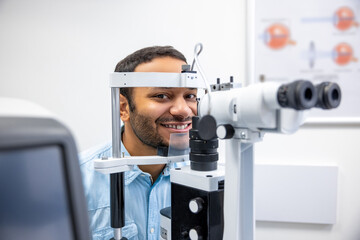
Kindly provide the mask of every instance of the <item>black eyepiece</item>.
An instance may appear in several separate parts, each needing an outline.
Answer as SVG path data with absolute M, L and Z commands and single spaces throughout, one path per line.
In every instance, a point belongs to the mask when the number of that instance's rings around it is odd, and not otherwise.
M 317 102 L 316 107 L 324 109 L 331 109 L 335 108 L 339 106 L 341 101 L 341 91 L 339 85 L 336 83 L 328 82 L 324 82 L 315 86 L 317 90 Z
M 277 96 L 280 106 L 286 108 L 292 108 L 298 110 L 302 110 L 309 109 L 315 106 L 317 100 L 316 95 L 316 90 L 314 86 L 310 81 L 303 80 L 299 80 L 288 84 L 284 84 L 279 87 Z

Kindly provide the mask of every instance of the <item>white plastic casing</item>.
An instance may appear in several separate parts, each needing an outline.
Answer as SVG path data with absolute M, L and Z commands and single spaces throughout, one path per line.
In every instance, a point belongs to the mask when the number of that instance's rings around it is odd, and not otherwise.
M 275 82 L 264 83 L 254 84 L 247 87 L 215 92 L 211 92 L 211 103 L 209 108 L 209 99 L 207 94 L 200 101 L 198 110 L 200 117 L 209 114 L 211 115 L 216 119 L 217 125 L 224 124 L 230 124 L 236 128 L 247 128 L 256 131 L 260 130 L 267 131 L 275 131 L 283 133 L 291 133 L 296 131 L 303 122 L 303 111 L 297 111 L 290 109 L 285 109 L 280 106 L 277 99 L 277 94 L 280 84 Z

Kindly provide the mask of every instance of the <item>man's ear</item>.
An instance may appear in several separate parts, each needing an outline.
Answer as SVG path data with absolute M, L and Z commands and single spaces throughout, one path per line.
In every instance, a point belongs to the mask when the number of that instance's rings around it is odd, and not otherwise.
M 120 96 L 120 112 L 121 120 L 124 122 L 128 122 L 130 118 L 130 110 L 128 101 L 125 96 L 124 97 L 121 93 Z

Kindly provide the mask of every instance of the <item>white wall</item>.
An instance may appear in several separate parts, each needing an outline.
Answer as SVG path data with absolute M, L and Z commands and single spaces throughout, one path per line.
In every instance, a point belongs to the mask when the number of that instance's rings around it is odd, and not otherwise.
M 232 74 L 238 82 L 240 61 L 238 57 L 241 53 L 238 43 L 242 37 L 237 24 L 240 18 L 237 13 L 240 5 L 239 0 L 207 1 L 131 0 L 133 1 L 67 0 L 60 1 L 40 0 L 27 1 L 23 0 L 1 0 L 0 5 L 0 96 L 25 98 L 40 104 L 56 113 L 73 131 L 80 149 L 82 150 L 110 139 L 110 90 L 108 86 L 108 74 L 113 71 L 116 63 L 128 54 L 140 48 L 153 45 L 172 45 L 184 53 L 191 63 L 195 43 L 202 42 L 205 47 L 201 57 L 203 67 L 209 78 L 215 81 L 216 77 L 227 78 Z M 360 180 L 360 151 L 356 143 L 360 132 L 358 125 L 348 127 L 306 128 L 292 136 L 266 136 L 263 142 L 255 146 L 257 162 L 275 162 L 294 161 L 302 163 L 313 163 L 327 161 L 338 164 L 340 169 L 338 217 L 338 223 L 332 226 L 305 224 L 271 223 L 257 222 L 257 239 L 269 240 L 294 239 L 324 239 L 328 240 L 347 239 L 352 240 L 359 239 L 358 223 L 360 219 L 360 196 L 358 184 Z
M 113 71 L 117 62 L 134 51 L 143 47 L 155 45 L 172 45 L 184 53 L 191 64 L 194 45 L 198 42 L 204 43 L 204 50 L 202 54 L 203 66 L 209 77 L 228 77 L 232 73 L 235 77 L 239 75 L 237 69 L 239 62 L 236 57 L 239 51 L 236 43 L 240 37 L 237 29 L 230 24 L 238 20 L 234 11 L 239 4 L 235 1 L 226 1 L 222 3 L 203 1 L 180 1 L 176 2 L 164 0 L 148 1 L 143 0 L 127 1 L 100 1 L 95 0 L 61 1 L 52 1 L 40 0 L 30 1 L 20 0 L 16 1 L 2 0 L 0 6 L 0 96 L 20 97 L 34 101 L 52 110 L 71 128 L 77 139 L 80 149 L 84 149 L 107 140 L 110 136 L 110 90 L 108 86 L 108 74 Z
M 301 240 L 305 239 L 324 240 L 356 240 L 360 239 L 360 230 L 358 226 L 360 219 L 360 190 L 359 186 L 360 180 L 360 150 L 359 145 L 360 129 L 359 125 L 345 125 L 335 126 L 327 125 L 322 127 L 318 127 L 307 125 L 293 135 L 265 135 L 263 142 L 257 144 L 255 148 L 255 156 L 257 163 L 292 164 L 319 165 L 336 164 L 339 168 L 338 190 L 337 223 L 333 225 L 309 224 L 284 223 L 264 222 L 257 222 L 257 239 L 269 240 Z

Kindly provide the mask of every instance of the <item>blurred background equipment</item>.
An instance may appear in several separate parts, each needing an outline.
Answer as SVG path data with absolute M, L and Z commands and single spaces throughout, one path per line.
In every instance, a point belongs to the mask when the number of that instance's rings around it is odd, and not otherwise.
M 89 240 L 90 236 L 86 205 L 79 166 L 77 150 L 73 137 L 67 128 L 55 119 L 45 110 L 38 106 L 26 101 L 7 98 L 0 98 L 0 239 L 9 239 L 13 240 L 28 239 L 43 240 L 47 239 L 60 240 Z

